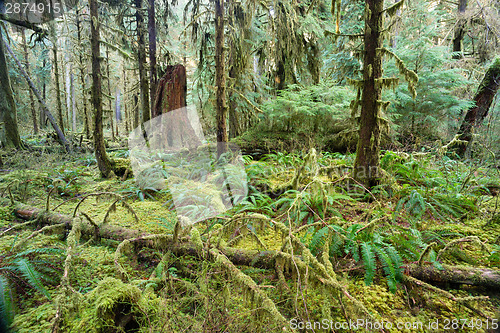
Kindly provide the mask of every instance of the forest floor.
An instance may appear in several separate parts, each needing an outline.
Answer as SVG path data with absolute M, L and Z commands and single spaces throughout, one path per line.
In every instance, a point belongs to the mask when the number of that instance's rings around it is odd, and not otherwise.
M 3 204 L 0 208 L 0 292 L 4 313 L 15 313 L 11 320 L 15 332 L 279 332 L 285 331 L 338 332 L 374 330 L 388 332 L 472 331 L 493 332 L 499 327 L 500 290 L 471 281 L 463 283 L 442 277 L 442 281 L 422 281 L 411 276 L 411 265 L 420 265 L 442 271 L 465 268 L 488 269 L 497 274 L 500 267 L 500 239 L 499 172 L 479 161 L 460 162 L 439 154 L 384 152 L 381 161 L 384 172 L 383 184 L 369 192 L 362 191 L 347 175 L 355 156 L 326 153 L 302 155 L 281 153 L 271 154 L 258 162 L 244 157 L 249 184 L 249 195 L 242 203 L 221 215 L 180 230 L 175 212 L 168 203 L 171 199 L 168 189 L 156 190 L 138 186 L 133 178 L 102 180 L 92 154 L 66 155 L 35 150 L 4 153 L 0 182 Z M 72 217 L 75 212 L 79 219 L 34 233 L 49 222 L 41 219 L 27 226 L 15 213 L 10 201 Z M 92 238 L 79 224 L 97 225 L 96 230 L 109 226 L 146 233 L 151 241 L 140 243 L 109 237 Z M 229 246 L 242 250 L 241 257 L 251 253 L 255 256 L 247 266 L 240 266 L 226 251 Z M 128 158 L 128 150 L 111 152 L 113 158 Z M 270 260 L 258 259 L 271 253 Z

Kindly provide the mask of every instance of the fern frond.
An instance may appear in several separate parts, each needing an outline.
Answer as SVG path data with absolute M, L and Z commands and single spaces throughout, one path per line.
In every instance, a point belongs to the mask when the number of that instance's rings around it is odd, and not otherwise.
M 34 268 L 30 262 L 26 259 L 23 258 L 16 261 L 17 270 L 22 274 L 29 284 L 31 286 L 38 291 L 39 291 L 49 299 L 51 299 L 50 295 L 43 285 L 41 280 L 40 275 Z
M 326 237 L 328 236 L 329 232 L 328 233 L 329 229 L 327 225 L 314 233 L 309 244 L 309 249 L 310 249 L 312 253 L 316 255 L 318 251 L 322 248 L 325 243 Z
M 55 248 L 35 248 L 33 249 L 29 249 L 21 252 L 12 257 L 14 258 L 18 258 L 28 256 L 31 254 L 38 254 L 36 255 L 45 254 L 63 254 L 65 251 L 61 249 Z
M 373 279 L 375 275 L 376 269 L 376 265 L 375 254 L 373 250 L 373 246 L 369 243 L 368 242 L 364 242 L 360 244 L 361 250 L 361 251 L 363 262 L 365 269 L 365 275 L 364 280 L 366 285 L 370 285 L 373 283 Z
M 378 258 L 380 261 L 384 272 L 387 279 L 388 286 L 390 291 L 394 293 L 396 292 L 396 268 L 390 257 L 386 251 L 386 248 L 379 246 L 374 245 L 374 248 Z
M 396 249 L 393 245 L 386 245 L 385 250 L 389 257 L 390 257 L 395 269 L 395 277 L 398 282 L 403 280 L 403 272 L 402 274 L 403 261 L 400 255 Z
M 14 317 L 13 304 L 14 304 L 10 287 L 6 278 L 0 275 L 0 316 L 5 319 L 7 325 L 9 326 L 12 322 Z

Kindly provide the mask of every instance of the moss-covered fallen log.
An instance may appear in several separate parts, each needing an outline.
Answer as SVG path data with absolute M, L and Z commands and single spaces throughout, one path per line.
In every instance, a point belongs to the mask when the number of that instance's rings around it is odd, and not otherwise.
M 435 283 L 451 283 L 473 285 L 491 288 L 495 288 L 498 290 L 500 287 L 500 271 L 491 269 L 460 266 L 448 266 L 444 265 L 442 270 L 439 269 L 431 265 L 424 265 L 420 266 L 416 265 L 408 265 L 406 269 L 409 271 L 411 276 L 422 281 L 431 281 Z
M 443 269 L 439 269 L 431 265 L 420 265 L 412 264 L 403 267 L 403 271 L 408 275 L 420 280 L 432 283 L 447 283 L 472 285 L 495 289 L 500 289 L 500 270 L 459 266 L 451 266 L 443 265 Z M 139 247 L 153 247 L 157 249 L 168 249 L 178 256 L 190 256 L 202 258 L 200 247 L 192 242 L 173 242 L 171 238 L 165 242 L 154 241 L 151 234 L 138 230 L 128 229 L 106 224 L 101 226 L 97 229 L 89 222 L 84 220 L 81 224 L 81 234 L 88 237 L 96 237 L 119 241 L 134 239 L 134 244 Z M 226 247 L 220 250 L 234 265 L 249 266 L 259 268 L 274 269 L 278 251 L 267 251 L 245 250 Z M 14 215 L 23 220 L 29 220 L 38 219 L 37 225 L 51 225 L 65 223 L 69 230 L 72 226 L 72 217 L 31 207 L 17 203 L 13 208 Z M 6 205 L 9 201 L 1 200 L 0 204 Z

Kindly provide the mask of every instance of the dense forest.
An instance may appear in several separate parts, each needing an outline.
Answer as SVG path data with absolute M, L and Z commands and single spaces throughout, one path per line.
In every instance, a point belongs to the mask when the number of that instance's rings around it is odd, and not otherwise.
M 0 0 L 0 332 L 341 332 L 364 331 L 397 332 L 500 332 L 500 106 L 497 93 L 500 83 L 500 1 L 496 0 L 99 0 Z

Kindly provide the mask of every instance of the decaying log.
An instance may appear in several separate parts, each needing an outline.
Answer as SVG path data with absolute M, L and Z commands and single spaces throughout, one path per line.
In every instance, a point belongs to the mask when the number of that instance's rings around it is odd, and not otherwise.
M 403 271 L 408 275 L 420 280 L 432 283 L 447 283 L 473 285 L 500 290 L 500 270 L 444 265 L 442 270 L 438 269 L 431 265 L 421 265 L 411 264 L 403 267 Z M 169 242 L 160 243 L 150 240 L 152 235 L 141 231 L 105 224 L 99 228 L 99 237 L 112 240 L 121 241 L 127 239 L 136 238 L 134 244 L 141 247 L 153 247 L 157 249 L 168 249 L 178 256 L 190 256 L 202 258 L 199 248 L 194 243 L 188 242 L 177 243 Z M 220 250 L 234 265 L 248 266 L 267 269 L 274 269 L 277 251 L 244 250 L 227 247 Z M 50 225 L 64 223 L 71 229 L 72 217 L 52 212 L 47 212 L 37 208 L 27 206 L 23 204 L 17 204 L 13 207 L 14 215 L 23 220 L 39 219 L 39 224 Z M 81 225 L 82 236 L 93 237 L 96 231 L 94 226 L 84 219 Z M 0 204 L 9 205 L 9 200 L 3 199 Z M 299 255 L 296 260 L 301 260 Z
M 422 281 L 431 281 L 437 283 L 450 283 L 472 285 L 500 289 L 500 271 L 496 270 L 480 268 L 476 268 L 461 266 L 449 266 L 443 265 L 443 271 L 431 265 L 424 265 L 420 266 L 416 265 L 408 265 L 406 269 L 409 271 L 411 276 Z

